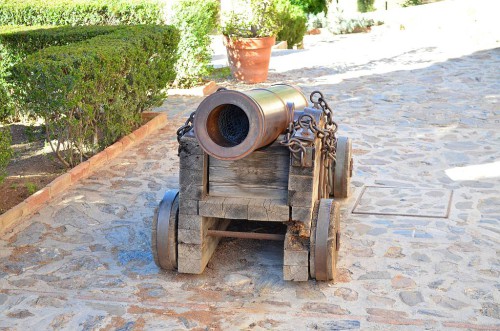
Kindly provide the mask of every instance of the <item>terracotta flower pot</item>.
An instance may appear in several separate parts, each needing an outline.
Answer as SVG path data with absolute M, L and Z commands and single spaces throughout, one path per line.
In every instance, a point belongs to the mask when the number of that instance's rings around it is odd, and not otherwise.
M 268 74 L 269 65 L 272 47 L 275 43 L 275 37 L 251 38 L 230 38 L 224 35 L 224 45 L 226 46 L 229 63 L 231 68 L 231 72 L 236 79 L 249 83 L 258 83 L 266 81 Z

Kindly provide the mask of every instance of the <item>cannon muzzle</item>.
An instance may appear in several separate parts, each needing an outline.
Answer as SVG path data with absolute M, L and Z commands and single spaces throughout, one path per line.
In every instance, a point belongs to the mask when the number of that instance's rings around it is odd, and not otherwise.
M 194 123 L 194 131 L 200 145 L 209 155 L 222 160 L 235 160 L 243 158 L 255 150 L 268 145 L 275 141 L 281 133 L 285 132 L 289 124 L 293 119 L 294 108 L 301 109 L 307 107 L 308 102 L 305 96 L 298 88 L 284 84 L 278 84 L 265 89 L 254 89 L 244 92 L 240 92 L 232 90 L 221 90 L 205 98 L 197 108 Z

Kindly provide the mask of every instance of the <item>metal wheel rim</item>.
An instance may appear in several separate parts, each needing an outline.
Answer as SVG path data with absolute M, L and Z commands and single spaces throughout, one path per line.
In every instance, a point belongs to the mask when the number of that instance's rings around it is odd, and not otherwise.
M 178 190 L 170 190 L 166 192 L 157 209 L 153 220 L 152 239 L 152 249 L 155 262 L 159 268 L 167 270 L 173 270 L 177 268 L 177 228 L 179 205 Z
M 330 193 L 333 197 L 338 198 L 347 198 L 350 194 L 351 163 L 352 161 L 351 153 L 352 149 L 352 143 L 350 139 L 346 137 L 339 137 L 337 141 L 336 152 L 336 157 L 335 168 L 333 172 L 333 187 Z

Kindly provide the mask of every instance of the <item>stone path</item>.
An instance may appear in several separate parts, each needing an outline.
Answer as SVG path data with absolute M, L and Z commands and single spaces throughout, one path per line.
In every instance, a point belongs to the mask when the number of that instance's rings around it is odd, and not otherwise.
M 335 108 L 340 134 L 354 139 L 355 168 L 353 197 L 343 203 L 340 279 L 335 284 L 320 282 L 292 283 L 282 281 L 282 248 L 280 243 L 238 240 L 227 240 L 220 245 L 204 274 L 196 276 L 159 271 L 153 263 L 150 248 L 150 231 L 153 212 L 166 189 L 178 187 L 175 129 L 202 99 L 172 96 L 164 105 L 172 119 L 172 125 L 163 129 L 70 190 L 0 239 L 0 330 L 36 330 L 53 329 L 76 330 L 114 329 L 123 330 L 235 330 L 300 330 L 307 329 L 330 330 L 360 329 L 365 330 L 438 330 L 449 329 L 500 330 L 500 235 L 500 174 L 500 108 L 498 103 L 500 87 L 500 35 L 489 22 L 473 19 L 490 10 L 479 0 L 478 8 L 457 32 L 447 28 L 412 43 L 408 38 L 418 35 L 418 31 L 381 28 L 369 34 L 335 37 L 310 37 L 307 41 L 310 50 L 274 54 L 270 82 L 296 82 L 307 93 L 317 89 L 322 90 Z M 446 41 L 458 39 L 467 41 L 459 45 Z M 228 87 L 250 88 L 229 82 Z M 459 1 L 443 1 L 454 5 Z

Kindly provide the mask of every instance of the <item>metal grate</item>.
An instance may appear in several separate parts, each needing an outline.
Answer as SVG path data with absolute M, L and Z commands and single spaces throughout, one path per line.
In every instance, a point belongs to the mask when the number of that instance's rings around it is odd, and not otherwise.
M 240 108 L 236 106 L 232 105 L 228 105 L 221 110 L 218 119 L 218 125 L 220 133 L 222 136 L 231 147 L 239 144 L 247 137 L 249 130 L 249 121 L 247 116 L 245 112 Z

